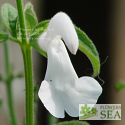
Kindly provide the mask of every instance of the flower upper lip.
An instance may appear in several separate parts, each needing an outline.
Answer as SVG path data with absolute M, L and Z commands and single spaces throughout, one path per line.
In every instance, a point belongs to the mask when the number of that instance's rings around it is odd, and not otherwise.
M 60 12 L 56 14 L 50 21 L 48 25 L 47 31 L 42 34 L 39 38 L 38 43 L 41 48 L 45 51 L 47 51 L 47 46 L 48 42 L 53 40 L 56 36 L 60 36 L 64 39 L 65 43 L 67 46 L 70 52 L 75 55 L 78 49 L 79 44 L 78 39 L 78 37 L 73 24 L 71 20 L 68 15 L 62 12 Z

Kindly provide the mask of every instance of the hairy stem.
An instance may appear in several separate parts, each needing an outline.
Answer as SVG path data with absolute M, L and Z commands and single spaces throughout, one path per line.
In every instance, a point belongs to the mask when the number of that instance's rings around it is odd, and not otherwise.
M 22 38 L 22 45 L 26 45 L 27 43 L 27 37 L 26 26 L 24 13 L 23 4 L 23 0 L 16 0 L 18 12 L 19 20 L 21 30 Z
M 25 105 L 26 111 L 25 109 L 26 113 L 26 125 L 33 125 L 34 123 L 33 115 L 34 113 L 34 97 L 33 82 L 32 64 L 32 58 L 31 54 L 32 50 L 31 46 L 28 42 L 26 29 L 26 25 L 24 13 L 23 4 L 23 0 L 16 0 L 18 12 L 19 19 L 21 31 L 22 37 L 22 42 L 21 46 L 24 62 L 25 78 L 25 95 L 26 103 L 25 101 L 26 105 L 25 103 L 26 107 Z
M 32 55 L 31 57 L 32 48 L 30 47 L 24 48 L 26 47 L 22 48 L 23 57 L 24 61 L 25 77 L 25 94 L 26 98 L 25 96 L 26 100 L 26 125 L 33 125 L 34 123 L 33 115 L 34 113 L 34 93 L 33 84 L 33 80 L 32 65 Z

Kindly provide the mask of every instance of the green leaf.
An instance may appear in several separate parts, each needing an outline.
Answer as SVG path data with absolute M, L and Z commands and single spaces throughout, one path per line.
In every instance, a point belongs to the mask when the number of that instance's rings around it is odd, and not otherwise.
M 21 39 L 21 34 L 20 27 L 19 18 L 17 19 L 16 28 L 16 34 L 18 39 Z
M 116 83 L 115 88 L 118 92 L 119 91 L 124 88 L 125 88 L 125 82 L 121 81 L 120 81 Z
M 16 30 L 16 26 L 18 15 L 18 13 L 16 9 L 11 5 L 7 3 L 2 6 L 2 11 L 1 9 L 3 19 L 6 26 L 10 32 L 12 36 L 16 38 L 17 37 Z
M 34 103 L 37 103 L 39 100 L 38 95 L 39 85 L 36 83 L 35 82 L 34 89 Z
M 78 35 L 79 41 L 79 50 L 83 52 L 89 59 L 92 65 L 94 70 L 93 77 L 97 76 L 99 74 L 100 70 L 100 64 L 99 55 L 94 44 L 93 43 L 85 33 L 81 30 L 75 26 L 76 31 Z
M 43 33 L 46 31 L 49 21 L 50 20 L 45 20 L 47 21 L 44 21 L 40 23 L 33 29 L 31 34 L 29 38 L 31 40 L 29 40 L 32 47 L 35 49 L 41 54 L 46 57 L 47 57 L 47 53 L 42 50 L 39 46 L 37 42 L 38 41 L 38 37 Z
M 90 124 L 86 122 L 76 121 L 72 121 L 68 122 L 62 122 L 55 125 L 90 125 Z
M 33 9 L 33 5 L 29 2 L 25 5 L 24 10 L 25 15 L 27 30 L 27 31 L 30 35 L 32 29 L 38 24 L 37 16 L 36 15 Z
M 79 41 L 79 50 L 83 52 L 89 59 L 92 64 L 94 70 L 93 77 L 97 76 L 99 74 L 100 70 L 100 64 L 99 55 L 94 44 L 93 43 L 84 32 L 75 26 L 76 31 L 78 35 Z M 42 33 L 46 31 L 49 21 L 50 20 L 45 20 L 47 21 L 44 21 L 37 25 L 33 30 L 30 37 L 30 44 L 40 53 L 44 56 L 46 57 L 46 52 L 43 51 L 39 46 L 37 42 L 38 38 Z
M 0 16 L 0 30 L 5 31 L 6 31 L 6 28 L 1 15 Z
M 55 117 L 49 113 L 48 114 L 48 118 L 47 116 L 48 121 L 48 125 L 54 125 L 58 123 L 59 119 Z
M 0 31 L 0 43 L 5 42 L 8 38 L 9 36 L 6 32 Z

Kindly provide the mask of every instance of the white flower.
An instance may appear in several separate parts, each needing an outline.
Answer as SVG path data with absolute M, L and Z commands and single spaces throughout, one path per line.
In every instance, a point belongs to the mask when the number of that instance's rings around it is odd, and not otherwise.
M 78 77 L 73 67 L 66 49 L 61 37 L 63 37 L 65 43 L 69 49 L 73 54 L 75 54 L 78 48 L 78 38 L 75 30 L 71 20 L 70 19 L 65 13 L 60 12 L 55 15 L 51 20 L 48 26 L 47 32 L 41 35 L 38 42 L 41 48 L 45 50 L 47 52 L 48 60 L 47 69 L 46 73 L 45 78 L 42 82 L 39 90 L 38 95 L 44 105 L 49 112 L 54 116 L 60 118 L 64 118 L 64 111 L 66 111 L 70 116 L 74 117 L 78 117 L 79 115 L 79 104 L 94 104 L 96 103 L 98 98 L 102 92 L 102 89 L 98 82 L 93 78 L 91 77 L 84 77 L 78 78 Z M 48 37 L 49 39 L 46 38 Z
M 65 13 L 61 12 L 60 12 L 56 14 L 51 20 L 48 26 L 47 31 L 48 32 L 43 33 L 39 38 L 38 43 L 41 48 L 45 51 L 47 51 L 47 47 L 48 41 L 52 41 L 55 37 L 59 35 L 61 37 L 62 37 L 65 43 L 69 49 L 72 54 L 76 54 L 78 47 L 79 43 L 78 45 L 78 39 L 77 34 L 75 30 L 72 22 L 70 18 Z

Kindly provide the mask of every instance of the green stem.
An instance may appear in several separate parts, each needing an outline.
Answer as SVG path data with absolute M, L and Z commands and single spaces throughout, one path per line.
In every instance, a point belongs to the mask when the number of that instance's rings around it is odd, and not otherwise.
M 26 45 L 27 43 L 27 35 L 26 28 L 25 19 L 23 5 L 23 0 L 16 0 L 18 12 L 19 19 L 21 31 L 22 37 L 22 45 Z
M 17 123 L 15 115 L 13 101 L 12 90 L 12 86 L 11 82 L 8 82 L 7 84 L 7 88 L 8 100 L 9 108 L 12 121 L 11 122 L 12 125 L 17 125 Z
M 8 49 L 7 42 L 8 41 L 4 42 L 4 46 L 5 56 L 5 62 L 6 74 L 7 78 L 9 75 L 10 66 L 9 68 L 10 65 L 9 64 L 9 60 Z
M 34 113 L 34 97 L 33 82 L 32 64 L 32 58 L 31 54 L 32 50 L 31 46 L 28 42 L 26 28 L 25 19 L 23 5 L 23 0 L 16 0 L 18 12 L 19 19 L 21 31 L 22 37 L 22 43 L 21 47 L 24 61 L 25 79 L 25 90 L 26 106 L 26 125 L 33 125 L 34 123 L 33 115 Z
M 24 61 L 25 77 L 25 94 L 26 98 L 25 96 L 26 102 L 26 125 L 33 125 L 34 123 L 33 115 L 34 113 L 34 93 L 33 84 L 33 80 L 32 65 L 32 57 L 31 55 L 32 49 L 33 48 L 29 47 L 24 48 L 26 47 L 22 48 L 23 57 Z
M 10 36 L 9 37 L 8 39 L 17 43 L 20 45 L 21 45 L 21 41 L 20 40 Z
M 5 57 L 5 61 L 6 73 L 6 77 L 7 91 L 8 97 L 9 111 L 10 109 L 9 113 L 10 111 L 11 123 L 13 125 L 17 125 L 17 123 L 15 115 L 13 102 L 12 89 L 11 79 L 10 72 L 10 67 L 9 60 L 8 49 L 7 42 L 4 42 Z

